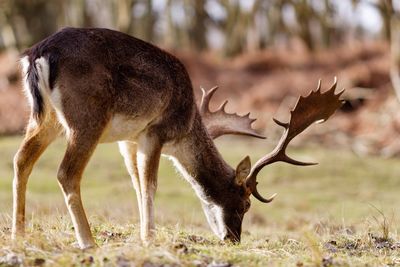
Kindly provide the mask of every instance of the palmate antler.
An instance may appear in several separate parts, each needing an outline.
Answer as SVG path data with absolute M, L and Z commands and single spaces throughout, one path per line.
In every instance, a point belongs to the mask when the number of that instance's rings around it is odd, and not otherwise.
M 257 119 L 252 119 L 249 117 L 250 113 L 240 116 L 236 113 L 232 114 L 226 112 L 225 107 L 228 101 L 223 102 L 219 108 L 215 112 L 210 111 L 209 104 L 212 97 L 216 91 L 217 91 L 218 87 L 214 87 L 207 92 L 201 87 L 202 93 L 202 97 L 200 106 L 199 110 L 204 124 L 211 138 L 214 139 L 222 135 L 229 134 L 242 135 L 246 135 L 263 139 L 265 139 L 265 137 L 259 134 L 253 129 L 251 125 Z
M 317 163 L 307 163 L 298 161 L 291 158 L 286 154 L 286 149 L 291 140 L 315 122 L 321 123 L 327 120 L 342 104 L 340 97 L 344 90 L 335 95 L 335 91 L 337 83 L 336 76 L 334 82 L 330 89 L 323 93 L 321 91 L 321 79 L 315 91 L 311 91 L 309 95 L 305 97 L 301 96 L 291 112 L 291 116 L 288 123 L 284 123 L 274 119 L 275 123 L 281 126 L 285 129 L 281 138 L 274 150 L 270 153 L 258 160 L 251 170 L 245 181 L 249 193 L 262 202 L 267 203 L 271 202 L 275 198 L 276 194 L 267 199 L 261 196 L 257 190 L 257 176 L 261 169 L 267 165 L 280 161 L 295 165 L 303 166 L 314 165 Z M 200 114 L 210 136 L 214 139 L 222 135 L 229 134 L 233 134 L 246 135 L 264 139 L 265 137 L 257 133 L 251 126 L 255 119 L 251 119 L 248 114 L 241 116 L 234 114 L 230 114 L 225 111 L 226 101 L 214 112 L 210 111 L 209 106 L 211 98 L 219 87 L 214 87 L 207 92 L 202 88 L 202 98 L 200 108 Z
M 296 165 L 304 166 L 317 164 L 315 163 L 306 163 L 295 160 L 286 155 L 286 149 L 290 141 L 296 136 L 302 132 L 308 127 L 315 122 L 320 123 L 325 121 L 342 105 L 342 101 L 339 99 L 344 90 L 337 94 L 335 92 L 337 81 L 335 76 L 334 82 L 330 89 L 323 93 L 321 91 L 321 80 L 319 81 L 317 89 L 315 91 L 311 91 L 309 95 L 305 97 L 299 97 L 297 103 L 291 112 L 291 116 L 288 123 L 284 123 L 274 119 L 274 121 L 285 129 L 283 134 L 279 142 L 273 151 L 260 159 L 256 163 L 252 168 L 246 180 L 246 186 L 253 195 L 256 198 L 262 202 L 267 203 L 271 202 L 275 198 L 276 194 L 267 199 L 262 197 L 257 190 L 257 175 L 264 166 L 280 161 Z

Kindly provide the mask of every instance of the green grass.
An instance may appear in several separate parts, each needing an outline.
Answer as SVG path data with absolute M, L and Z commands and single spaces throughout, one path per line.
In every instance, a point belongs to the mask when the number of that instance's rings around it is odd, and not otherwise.
M 159 174 L 159 185 L 156 200 L 157 237 L 150 246 L 141 245 L 138 233 L 138 214 L 136 208 L 136 198 L 122 160 L 115 144 L 105 144 L 98 147 L 85 172 L 82 187 L 83 201 L 99 248 L 83 251 L 76 248 L 72 225 L 56 180 L 57 167 L 62 158 L 66 144 L 60 139 L 46 151 L 35 167 L 28 184 L 27 207 L 27 232 L 25 240 L 15 243 L 10 242 L 10 234 L 12 199 L 11 187 L 12 179 L 12 158 L 22 138 L 16 137 L 0 138 L 0 266 L 23 261 L 23 265 L 74 266 L 127 266 L 131 264 L 153 266 L 164 264 L 183 266 L 206 266 L 211 263 L 224 263 L 239 266 L 377 266 L 400 264 L 399 224 L 398 220 L 400 197 L 400 165 L 397 159 L 359 158 L 348 152 L 314 148 L 290 150 L 292 156 L 303 160 L 320 162 L 317 166 L 304 168 L 278 164 L 265 168 L 260 175 L 259 191 L 267 196 L 277 191 L 279 197 L 270 204 L 263 204 L 253 199 L 252 206 L 244 221 L 241 245 L 223 244 L 214 237 L 208 227 L 199 202 L 189 186 L 176 172 L 168 160 L 162 159 Z M 247 142 L 247 139 L 233 138 L 222 138 L 218 145 L 228 162 L 235 166 L 247 153 L 251 156 L 253 162 L 264 153 L 269 151 L 271 141 Z

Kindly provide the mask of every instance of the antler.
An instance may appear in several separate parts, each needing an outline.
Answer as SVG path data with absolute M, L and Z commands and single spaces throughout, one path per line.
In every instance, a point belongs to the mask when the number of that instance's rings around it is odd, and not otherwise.
M 330 89 L 324 93 L 321 92 L 321 81 L 320 79 L 316 91 L 311 91 L 309 95 L 305 97 L 299 97 L 297 103 L 291 113 L 289 123 L 284 123 L 274 119 L 276 123 L 284 128 L 285 130 L 278 144 L 272 152 L 258 160 L 251 170 L 246 180 L 246 184 L 249 190 L 256 198 L 262 202 L 267 203 L 272 201 L 276 195 L 276 194 L 267 199 L 263 198 L 257 191 L 257 175 L 264 166 L 280 161 L 301 166 L 315 165 L 317 163 L 307 163 L 295 160 L 286 155 L 286 149 L 290 141 L 296 136 L 302 132 L 308 127 L 315 122 L 320 123 L 325 121 L 342 105 L 342 101 L 339 99 L 344 90 L 337 94 L 335 92 L 337 81 L 336 76 L 334 82 Z
M 251 136 L 263 139 L 265 139 L 265 137 L 259 134 L 253 129 L 251 125 L 256 119 L 252 119 L 249 117 L 250 113 L 240 116 L 236 113 L 230 114 L 225 111 L 225 107 L 228 102 L 227 100 L 223 102 L 219 108 L 215 112 L 210 111 L 209 106 L 210 101 L 215 92 L 216 92 L 218 88 L 217 86 L 210 89 L 207 93 L 201 86 L 202 94 L 202 98 L 200 106 L 200 114 L 210 136 L 214 139 L 222 135 L 228 134 L 245 135 Z

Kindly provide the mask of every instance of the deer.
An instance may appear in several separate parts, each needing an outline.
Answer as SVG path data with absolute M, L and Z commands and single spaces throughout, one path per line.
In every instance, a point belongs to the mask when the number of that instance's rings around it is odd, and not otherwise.
M 257 175 L 265 166 L 279 161 L 297 165 L 310 165 L 315 164 L 297 161 L 286 155 L 286 148 L 291 140 L 315 122 L 325 121 L 341 106 L 340 93 L 335 93 L 336 79 L 330 89 L 322 93 L 321 84 L 306 97 L 300 97 L 287 123 L 275 120 L 284 130 L 282 137 L 273 151 L 260 159 L 252 166 L 248 155 L 234 169 L 226 163 L 212 141 L 217 137 L 228 134 L 244 135 L 259 138 L 265 138 L 252 127 L 253 120 L 248 113 L 242 116 L 225 112 L 226 101 L 215 111 L 210 110 L 210 100 L 217 90 L 217 86 L 208 91 L 202 89 L 201 105 L 197 108 L 191 81 L 185 67 L 176 57 L 149 43 L 117 31 L 99 28 L 65 28 L 27 49 L 21 56 L 23 85 L 31 110 L 24 138 L 14 158 L 12 237 L 13 241 L 25 235 L 25 199 L 27 182 L 35 163 L 48 146 L 59 136 L 65 136 L 67 140 L 66 152 L 58 169 L 57 179 L 70 215 L 79 247 L 83 249 L 96 247 L 81 199 L 80 184 L 85 168 L 98 143 L 117 142 L 136 193 L 140 224 L 140 237 L 143 243 L 150 242 L 155 236 L 154 201 L 157 185 L 158 166 L 161 154 L 169 157 L 183 176 L 191 185 L 200 201 L 209 226 L 216 236 L 222 240 L 240 242 L 244 214 L 249 210 L 251 196 L 264 203 L 270 203 L 277 194 L 265 199 L 257 190 Z

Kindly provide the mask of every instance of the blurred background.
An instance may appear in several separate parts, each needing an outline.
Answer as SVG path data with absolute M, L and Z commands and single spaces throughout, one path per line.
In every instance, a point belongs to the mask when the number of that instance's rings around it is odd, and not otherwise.
M 339 82 L 339 89 L 346 88 L 345 98 L 346 102 L 341 111 L 323 127 L 314 127 L 304 138 L 312 138 L 329 147 L 340 146 L 362 155 L 371 154 L 390 157 L 400 155 L 400 143 L 398 138 L 400 129 L 399 102 L 400 82 L 398 77 L 400 34 L 396 28 L 397 14 L 400 10 L 400 1 L 394 0 L 194 0 L 39 0 L 0 0 L 0 135 L 22 134 L 30 110 L 22 94 L 18 60 L 19 54 L 26 48 L 66 26 L 79 27 L 104 27 L 118 30 L 151 42 L 171 52 L 181 59 L 188 69 L 197 95 L 199 96 L 199 85 L 208 88 L 217 84 L 220 88 L 214 103 L 216 107 L 223 99 L 231 99 L 227 109 L 231 112 L 236 111 L 242 114 L 249 111 L 258 119 L 255 126 L 270 137 L 275 132 L 271 117 L 288 118 L 288 107 L 293 106 L 298 95 L 316 87 L 318 79 L 322 78 L 323 88 L 327 89 L 337 75 Z
M 275 164 L 263 170 L 258 188 L 266 197 L 275 192 L 280 196 L 269 206 L 254 200 L 244 223 L 243 239 L 249 251 L 232 247 L 231 251 L 217 243 L 202 243 L 209 250 L 192 248 L 196 241 L 190 242 L 187 257 L 203 259 L 203 253 L 248 267 L 251 258 L 261 266 L 394 266 L 399 264 L 400 232 L 399 165 L 400 147 L 400 0 L 68 0 L 0 0 L 0 266 L 2 257 L 9 253 L 12 198 L 13 157 L 21 141 L 29 111 L 22 89 L 19 61 L 19 55 L 30 46 L 64 27 L 104 27 L 118 30 L 151 42 L 174 54 L 185 64 L 191 77 L 196 97 L 200 99 L 200 85 L 207 89 L 216 85 L 220 88 L 212 102 L 212 108 L 216 108 L 223 100 L 228 99 L 227 112 L 250 113 L 256 119 L 255 127 L 267 136 L 267 141 L 244 137 L 223 137 L 216 140 L 218 148 L 228 163 L 234 166 L 247 154 L 255 161 L 270 150 L 282 133 L 282 128 L 273 123 L 272 117 L 285 121 L 298 96 L 315 89 L 321 77 L 323 90 L 327 90 L 337 75 L 339 90 L 345 88 L 343 108 L 323 125 L 313 126 L 291 143 L 289 154 L 297 159 L 308 162 L 319 162 L 318 166 L 306 168 L 291 167 L 286 164 Z M 147 250 L 132 249 L 138 238 L 138 215 L 135 198 L 121 157 L 115 144 L 101 144 L 85 170 L 82 186 L 83 201 L 97 242 L 115 250 L 114 254 L 93 255 L 96 261 L 106 255 L 113 263 L 124 242 L 131 242 L 127 255 L 150 257 Z M 84 264 L 70 244 L 75 241 L 73 229 L 55 176 L 65 150 L 65 140 L 61 138 L 50 146 L 36 165 L 29 183 L 27 199 L 28 239 L 19 250 L 27 259 L 46 258 L 46 264 L 65 266 L 70 261 L 80 265 Z M 192 233 L 213 240 L 199 203 L 188 183 L 184 183 L 167 159 L 162 159 L 159 171 L 159 188 L 156 199 L 156 221 L 161 233 L 165 233 L 164 225 L 174 236 Z M 181 259 L 184 254 L 155 251 L 156 256 Z M 169 251 L 171 238 L 167 237 L 168 242 L 160 247 Z

